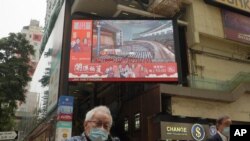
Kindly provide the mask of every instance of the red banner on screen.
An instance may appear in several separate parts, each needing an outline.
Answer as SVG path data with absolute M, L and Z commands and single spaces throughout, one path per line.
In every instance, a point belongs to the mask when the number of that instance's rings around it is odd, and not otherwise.
M 222 10 L 222 16 L 224 24 L 224 30 L 225 38 L 232 39 L 230 40 L 238 41 L 244 43 L 250 44 L 250 18 L 239 14 L 224 10 Z
M 177 71 L 177 67 L 175 59 L 174 48 L 173 28 L 172 21 L 168 20 L 143 20 L 145 21 L 137 20 L 72 20 L 72 27 L 69 75 L 69 81 L 177 81 L 178 76 Z

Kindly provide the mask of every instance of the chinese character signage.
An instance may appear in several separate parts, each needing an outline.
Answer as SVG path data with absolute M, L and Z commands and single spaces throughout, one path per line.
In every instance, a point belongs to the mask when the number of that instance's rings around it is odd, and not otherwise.
M 70 96 L 60 96 L 59 102 L 58 105 L 61 106 L 73 106 L 73 103 L 74 97 Z
M 173 20 L 72 20 L 72 27 L 70 51 L 69 81 L 177 81 L 178 75 L 177 70 L 177 66 L 175 58 L 175 46 L 173 24 Z
M 58 104 L 57 115 L 57 120 L 60 121 L 72 121 L 73 109 L 73 99 L 75 99 L 71 96 L 60 96 Z
M 224 30 L 225 38 L 244 43 L 250 44 L 250 18 L 239 14 L 224 10 L 222 10 L 222 17 L 224 26 Z
M 74 97 L 70 96 L 60 96 L 59 99 L 57 112 L 57 116 L 56 133 L 56 141 L 64 141 L 70 137 L 71 137 L 72 124 L 73 114 L 73 107 Z

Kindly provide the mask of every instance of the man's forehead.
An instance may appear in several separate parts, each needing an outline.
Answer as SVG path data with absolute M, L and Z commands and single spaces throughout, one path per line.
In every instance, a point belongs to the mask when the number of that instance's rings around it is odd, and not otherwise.
M 97 118 L 100 119 L 98 118 L 106 119 L 110 119 L 110 115 L 104 112 L 98 111 L 96 111 L 93 115 L 92 119 L 93 118 Z

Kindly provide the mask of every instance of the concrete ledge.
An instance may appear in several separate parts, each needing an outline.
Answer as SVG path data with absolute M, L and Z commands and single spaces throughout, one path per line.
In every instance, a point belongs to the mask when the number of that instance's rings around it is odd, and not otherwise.
M 241 83 L 240 85 L 230 92 L 217 91 L 213 90 L 200 89 L 188 87 L 184 87 L 175 85 L 163 84 L 159 84 L 160 86 L 160 91 L 161 93 L 170 95 L 175 96 L 186 97 L 199 99 L 203 99 L 216 101 L 229 102 L 233 102 L 237 100 L 242 94 L 246 93 L 250 94 L 250 82 L 243 82 L 245 83 Z

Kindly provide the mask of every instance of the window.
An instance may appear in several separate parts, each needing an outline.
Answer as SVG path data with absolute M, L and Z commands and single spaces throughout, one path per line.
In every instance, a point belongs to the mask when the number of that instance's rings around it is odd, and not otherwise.
M 125 118 L 124 121 L 124 131 L 127 132 L 128 132 L 129 127 L 129 123 L 128 118 Z
M 135 117 L 135 130 L 141 129 L 140 128 L 140 120 L 141 114 L 140 113 L 136 113 L 134 117 Z

